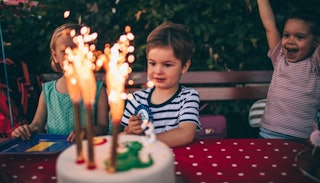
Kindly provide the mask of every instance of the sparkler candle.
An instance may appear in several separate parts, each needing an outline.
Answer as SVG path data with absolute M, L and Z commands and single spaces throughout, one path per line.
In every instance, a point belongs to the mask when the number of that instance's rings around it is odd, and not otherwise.
M 129 44 L 134 38 L 133 34 L 131 33 L 131 29 L 128 25 L 125 29 L 126 34 L 121 36 L 120 37 L 117 43 L 115 43 L 112 47 L 106 46 L 105 53 L 109 59 L 105 64 L 107 89 L 109 96 L 110 111 L 113 124 L 112 139 L 112 145 L 110 161 L 110 166 L 107 168 L 110 173 L 116 172 L 117 143 L 121 119 L 124 108 L 124 99 L 126 98 L 126 94 L 124 93 L 125 85 L 126 80 L 128 75 L 131 71 L 131 69 L 126 61 L 127 60 L 127 56 L 131 58 L 130 62 L 133 62 L 134 58 L 132 54 L 128 56 L 128 54 L 133 52 L 134 48 Z
M 79 82 L 79 86 L 86 111 L 86 134 L 88 145 L 88 166 L 87 164 L 88 169 L 94 169 L 95 167 L 94 155 L 93 140 L 94 135 L 93 126 L 93 104 L 95 100 L 96 90 L 96 82 L 95 77 L 93 72 L 95 67 L 94 63 L 95 61 L 95 57 L 93 52 L 95 51 L 95 47 L 93 44 L 91 45 L 88 43 L 97 38 L 97 33 L 89 34 L 91 30 L 87 27 L 82 27 L 80 31 L 81 35 L 77 36 L 74 36 L 74 32 L 71 31 L 71 35 L 73 38 L 73 42 L 78 46 L 74 49 L 68 48 L 65 51 L 67 55 L 67 61 L 71 62 L 74 67 L 75 74 L 78 78 Z
M 81 135 L 80 108 L 81 93 L 80 92 L 79 81 L 77 76 L 72 65 L 68 64 L 68 62 L 65 62 L 64 67 L 65 72 L 64 73 L 65 76 L 67 81 L 67 87 L 69 95 L 73 104 L 74 114 L 74 129 L 77 149 L 76 154 L 77 155 L 76 162 L 80 164 L 84 163 L 84 159 L 82 147 L 82 139 Z

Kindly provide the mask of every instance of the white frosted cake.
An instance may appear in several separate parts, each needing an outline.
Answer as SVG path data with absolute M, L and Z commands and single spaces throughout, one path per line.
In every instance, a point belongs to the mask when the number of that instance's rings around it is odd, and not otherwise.
M 62 152 L 58 157 L 56 169 L 57 175 L 57 179 L 59 183 L 103 183 L 122 183 L 126 182 L 135 183 L 175 183 L 174 165 L 174 161 L 172 151 L 170 148 L 160 141 L 155 141 L 151 143 L 144 144 L 143 137 L 131 135 L 119 135 L 119 144 L 129 144 L 133 142 L 138 142 L 144 145 L 139 153 L 139 158 L 144 166 L 138 168 L 134 167 L 130 168 L 131 164 L 125 166 L 129 170 L 122 171 L 118 171 L 114 173 L 109 173 L 106 169 L 106 160 L 108 160 L 110 156 L 110 150 L 112 142 L 112 136 L 107 136 L 95 137 L 95 142 L 99 142 L 94 144 L 94 157 L 96 164 L 96 168 L 91 170 L 88 169 L 86 163 L 78 164 L 76 162 L 76 145 L 73 145 Z M 86 139 L 83 143 L 83 151 L 85 159 L 87 159 L 87 143 Z

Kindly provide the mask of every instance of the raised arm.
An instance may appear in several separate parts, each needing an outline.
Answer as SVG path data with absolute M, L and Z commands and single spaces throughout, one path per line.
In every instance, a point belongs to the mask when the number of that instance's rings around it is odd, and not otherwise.
M 273 11 L 272 10 L 269 0 L 257 0 L 259 11 L 260 17 L 263 25 L 266 31 L 266 35 L 269 48 L 270 51 L 272 51 L 280 40 L 281 38 L 280 34 L 276 26 L 276 23 Z

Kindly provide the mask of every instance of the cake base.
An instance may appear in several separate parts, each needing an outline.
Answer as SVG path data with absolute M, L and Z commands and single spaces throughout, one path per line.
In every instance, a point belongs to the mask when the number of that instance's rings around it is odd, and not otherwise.
M 148 183 L 146 182 L 155 183 L 175 183 L 174 163 L 173 165 L 174 159 L 171 149 L 163 143 L 159 141 L 147 144 L 140 152 L 141 161 L 147 161 L 149 153 L 153 159 L 153 163 L 150 167 L 142 168 L 133 168 L 127 171 L 116 172 L 114 173 L 109 173 L 105 164 L 105 161 L 110 158 L 110 153 L 112 138 L 111 136 L 100 136 L 95 139 L 105 143 L 99 144 L 100 143 L 94 145 L 94 156 L 96 164 L 96 168 L 91 170 L 87 168 L 87 162 L 80 164 L 76 164 L 76 145 L 71 146 L 59 155 L 56 168 L 58 183 L 109 183 L 122 183 L 126 182 L 135 183 Z M 119 135 L 119 143 L 137 141 L 143 143 L 142 137 L 133 135 Z M 87 143 L 86 139 L 83 143 L 83 150 L 84 156 L 87 160 Z

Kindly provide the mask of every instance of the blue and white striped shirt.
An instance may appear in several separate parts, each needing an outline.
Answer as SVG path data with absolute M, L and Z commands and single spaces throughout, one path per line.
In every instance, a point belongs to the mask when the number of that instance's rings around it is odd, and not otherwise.
M 180 85 L 178 90 L 170 99 L 165 102 L 161 104 L 156 105 L 151 103 L 150 99 L 153 92 L 155 88 L 148 88 L 137 91 L 133 93 L 133 99 L 127 101 L 123 116 L 121 121 L 121 125 L 126 126 L 128 125 L 130 116 L 135 114 L 135 109 L 140 105 L 144 105 L 148 106 L 152 114 L 152 121 L 154 128 L 154 133 L 159 133 L 167 131 L 178 127 L 179 123 L 187 122 L 191 122 L 197 124 L 197 130 L 201 130 L 201 125 L 199 121 L 199 96 L 198 91 L 192 88 L 188 88 Z

